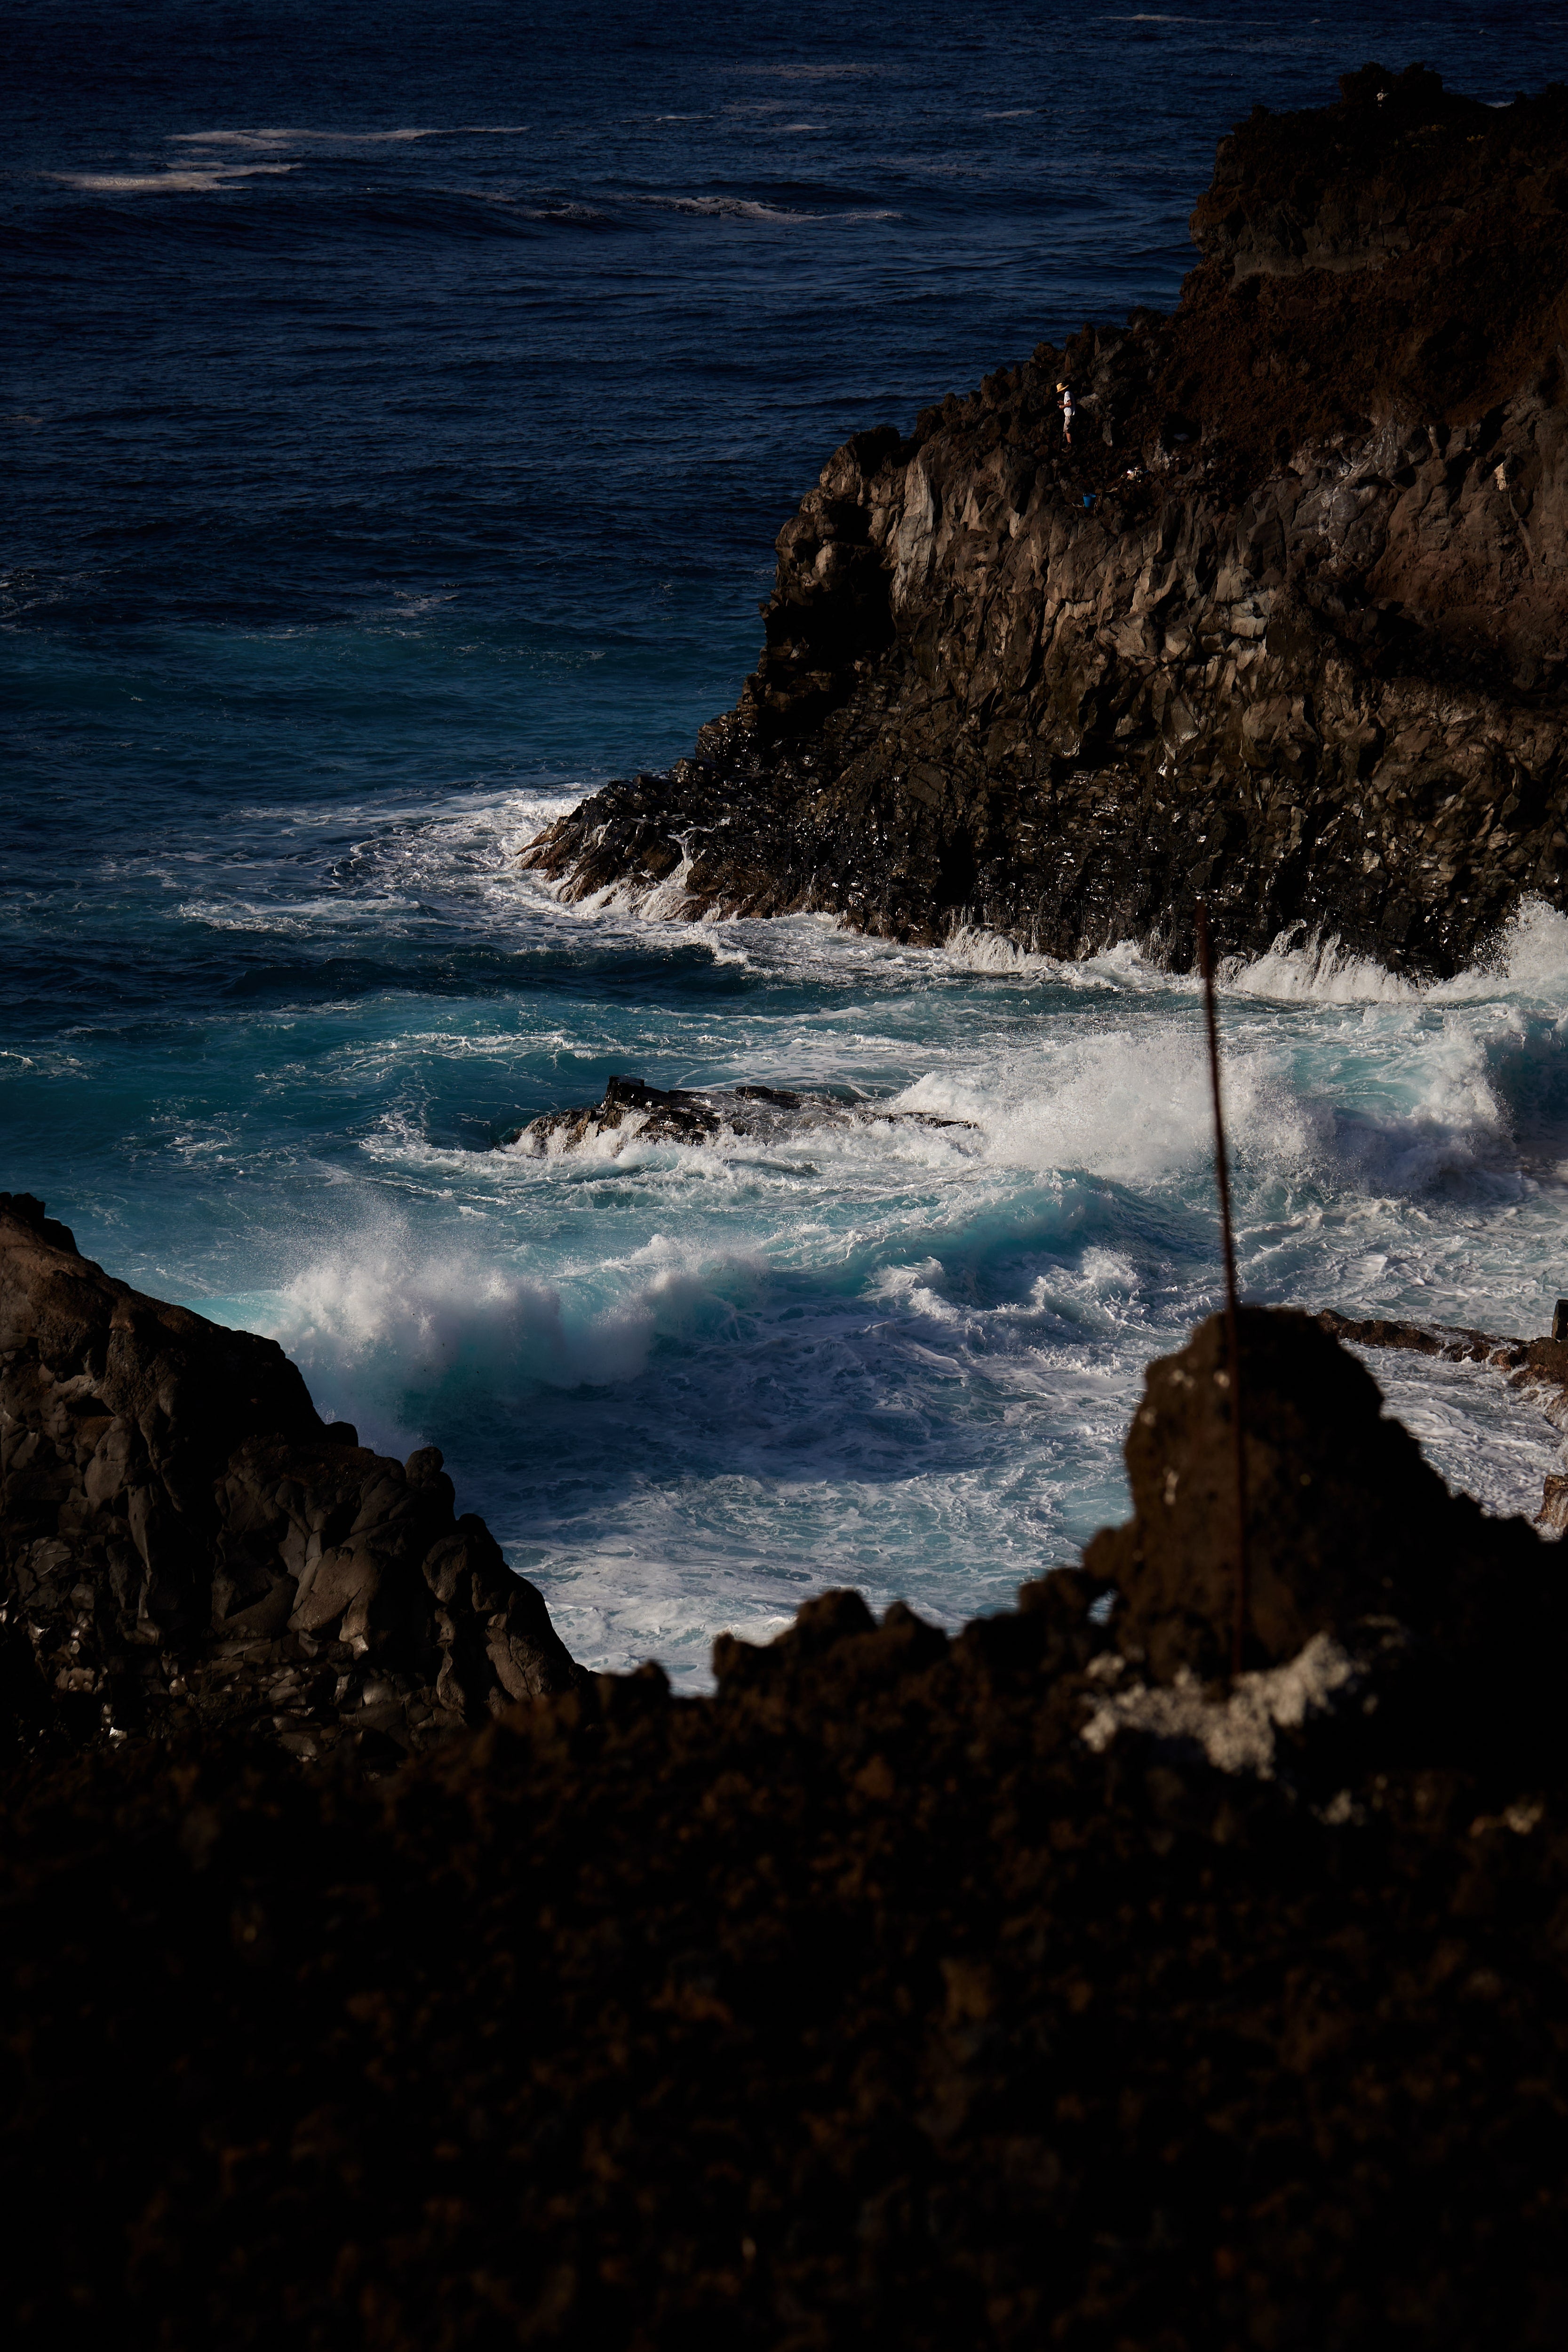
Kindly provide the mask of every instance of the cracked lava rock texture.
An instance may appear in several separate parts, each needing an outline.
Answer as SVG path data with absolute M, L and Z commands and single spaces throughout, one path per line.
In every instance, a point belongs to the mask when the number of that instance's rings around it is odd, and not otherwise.
M 1568 1606 L 1560 1548 L 1446 1491 L 1360 1365 L 1313 1318 L 1253 1308 L 1240 1321 L 1253 1576 L 1244 1671 L 1222 1680 L 1234 1592 L 1233 1383 L 1218 1320 L 1152 1368 L 1128 1444 L 1133 1519 L 953 1639 L 896 1604 L 879 1624 L 853 1592 L 821 1595 L 768 1647 L 719 1639 L 712 1696 L 675 1698 L 657 1667 L 556 1686 L 383 1772 L 350 1743 L 317 1764 L 222 1706 L 150 1710 L 147 1730 L 11 1766 L 4 1844 L 5 2306 L 16 2345 L 344 2347 L 394 2352 L 536 2345 L 700 2352 L 1075 2347 L 1147 2352 L 1558 2347 L 1568 2332 L 1568 1793 L 1563 1678 Z M 11 1370 L 57 1462 L 64 1512 L 109 1432 L 79 1428 L 89 1382 L 203 1541 L 169 1575 L 191 1612 L 227 1523 L 214 1474 L 260 1405 L 312 1466 L 322 1442 L 277 1352 L 110 1284 L 24 1206 L 37 1328 L 9 1326 Z M 145 1579 L 121 1486 L 89 1507 L 70 1607 L 139 1625 Z M 232 1351 L 185 1470 L 172 1461 L 180 1362 Z M 160 1370 L 126 1388 L 131 1340 Z
M 827 910 L 859 929 L 933 944 L 968 926 L 1068 959 L 1129 939 L 1178 969 L 1194 959 L 1193 900 L 1205 896 L 1221 951 L 1252 956 L 1286 933 L 1327 941 L 1415 975 L 1448 974 L 1486 952 L 1523 895 L 1568 905 L 1568 775 L 1562 739 L 1568 639 L 1568 91 L 1557 87 L 1499 110 L 1446 92 L 1434 73 L 1364 68 L 1328 109 L 1277 117 L 1260 108 L 1223 142 L 1191 227 L 1202 257 L 1174 312 L 1084 331 L 923 412 L 908 438 L 886 425 L 846 442 L 780 532 L 762 657 L 734 710 L 701 730 L 695 758 L 600 790 L 538 838 L 524 860 L 573 900 L 602 893 L 676 918 Z M 1054 385 L 1067 378 L 1079 401 L 1074 447 L 1063 449 Z

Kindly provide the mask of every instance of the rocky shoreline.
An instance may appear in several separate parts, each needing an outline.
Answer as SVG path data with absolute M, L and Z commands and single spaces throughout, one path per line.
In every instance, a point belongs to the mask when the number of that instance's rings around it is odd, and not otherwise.
M 544 833 L 524 860 L 571 900 L 605 893 L 672 918 L 828 910 L 855 928 L 930 944 L 968 926 L 1068 959 L 1129 939 L 1178 969 L 1193 960 L 1192 901 L 1203 895 L 1222 952 L 1256 956 L 1283 933 L 1328 939 L 1416 977 L 1452 973 L 1485 953 L 1524 893 L 1568 905 L 1568 772 L 1562 743 L 1568 672 L 1568 93 L 1557 89 L 1498 110 L 1445 92 L 1432 73 L 1347 75 L 1336 106 L 1278 118 L 1260 109 L 1219 146 L 1215 180 L 1192 217 L 1201 257 L 1175 314 L 1084 331 L 922 414 L 911 436 L 885 425 L 847 442 L 780 533 L 764 652 L 735 709 L 703 729 L 692 760 L 602 789 Z M 1074 447 L 1062 449 L 1054 385 L 1071 381 L 1080 404 Z
M 1446 1490 L 1356 1360 L 1312 1317 L 1242 1309 L 1249 1566 L 1243 1671 L 1228 1668 L 1237 1570 L 1231 1371 L 1218 1319 L 1150 1371 L 1126 1445 L 1134 1517 L 955 1639 L 895 1604 L 879 1624 L 853 1592 L 822 1594 L 768 1648 L 720 1638 L 712 1697 L 676 1699 L 654 1665 L 623 1677 L 574 1673 L 521 1580 L 533 1695 L 504 1705 L 516 1629 L 476 1573 L 478 1522 L 456 1522 L 433 1465 L 392 1465 L 324 1433 L 277 1351 L 131 1292 L 80 1259 L 33 1202 L 5 1206 L 7 1734 L 0 1875 L 7 2032 L 0 2182 L 14 2231 L 4 2301 L 15 2343 L 423 2347 L 528 2342 L 600 2347 L 1134 2347 L 1556 2346 L 1568 2321 L 1568 1786 L 1560 1685 L 1568 1609 L 1561 1549 Z M 344 1713 L 330 1754 L 279 1731 L 272 1688 L 235 1706 L 204 1611 L 280 1606 L 284 1580 L 307 1660 L 371 1659 L 423 1623 L 411 1678 L 447 1730 L 390 1757 Z M 293 1496 L 329 1486 L 343 1511 L 371 1485 L 380 1583 L 361 1613 L 307 1633 Z M 141 1722 L 107 1725 L 50 1646 L 67 1627 L 119 1702 L 116 1655 L 183 1659 L 187 1704 L 149 1692 Z M 472 1582 L 444 1603 L 455 1637 L 484 1635 L 492 1681 L 443 1699 L 434 1601 L 458 1549 Z M 348 1529 L 316 1574 L 357 1557 Z
M 399 1464 L 322 1420 L 282 1351 L 117 1281 L 29 1193 L 0 1193 L 1 2197 L 12 2231 L 0 2306 L 17 2346 L 385 2352 L 548 2344 L 591 2352 L 1553 2352 L 1568 2334 L 1568 1479 L 1549 1480 L 1538 1523 L 1492 1517 L 1435 1475 L 1350 1346 L 1485 1363 L 1568 1424 L 1568 1344 L 1244 1307 L 1234 1362 L 1218 1318 L 1149 1370 L 1125 1443 L 1133 1515 L 959 1633 L 830 1591 L 766 1647 L 720 1636 L 711 1696 L 676 1697 L 662 1671 L 585 1673 L 426 1446 Z M 611 889 L 672 914 L 819 907 L 899 937 L 938 940 L 961 920 L 1066 955 L 1128 936 L 1183 963 L 1197 889 L 1231 954 L 1297 923 L 1418 974 L 1478 955 L 1527 887 L 1563 904 L 1563 467 L 1568 91 L 1495 112 L 1370 68 L 1326 113 L 1243 125 L 1196 218 L 1206 257 L 1175 318 L 1076 339 L 896 433 L 860 436 L 785 530 L 762 667 L 690 763 L 598 794 L 529 853 L 569 896 Z M 887 1111 L 780 1088 L 664 1089 L 629 1076 L 507 1140 L 541 1153 L 753 1136 Z M 1065 363 L 1082 395 L 1071 460 L 1051 441 L 1051 386 Z

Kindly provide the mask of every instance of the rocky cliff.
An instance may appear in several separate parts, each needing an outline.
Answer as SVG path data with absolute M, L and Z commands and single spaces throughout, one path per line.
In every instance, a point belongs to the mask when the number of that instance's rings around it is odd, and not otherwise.
M 1221 949 L 1251 954 L 1295 925 L 1415 973 L 1448 973 L 1481 953 L 1523 893 L 1568 905 L 1568 90 L 1492 109 L 1444 92 L 1436 75 L 1369 67 L 1344 79 L 1336 105 L 1279 118 L 1260 109 L 1224 142 L 1191 227 L 1202 257 L 1174 314 L 1085 330 L 923 413 L 909 438 L 887 425 L 847 442 L 780 533 L 763 653 L 737 705 L 671 773 L 609 785 L 539 837 L 526 859 L 571 898 L 610 888 L 672 916 L 830 910 L 856 927 L 929 943 L 969 924 L 1066 958 L 1130 938 L 1179 967 L 1193 956 L 1192 901 L 1205 895 Z M 1074 446 L 1062 447 L 1056 383 L 1076 390 Z
M 26 1194 L 0 1198 L 0 1746 L 90 1746 L 201 1723 L 257 1728 L 308 1759 L 344 1741 L 382 1760 L 526 1696 L 570 1688 L 578 1678 L 536 1588 L 510 1572 L 481 1519 L 455 1515 L 453 1488 L 433 1447 L 402 1464 L 359 1446 L 352 1427 L 322 1423 L 299 1375 L 275 1343 L 137 1293 L 78 1254 L 69 1232 Z
M 372 2347 L 548 2346 L 700 2352 L 978 2352 L 1552 2347 L 1568 2328 L 1568 1770 L 1561 1689 L 1568 1605 L 1561 1549 L 1447 1493 L 1359 1366 L 1307 1317 L 1246 1309 L 1240 1328 L 1254 1567 L 1248 1672 L 1205 1683 L 1228 1643 L 1236 1565 L 1232 1397 L 1217 1323 L 1152 1370 L 1127 1449 L 1134 1517 L 1003 1613 L 950 1638 L 897 1605 L 878 1623 L 854 1593 L 822 1594 L 769 1646 L 719 1641 L 714 1696 L 677 1699 L 655 1667 L 534 1701 L 370 1787 L 300 1769 L 232 1721 L 36 1768 L 8 1783 L 4 1811 L 0 2187 L 13 2242 L 0 2301 L 16 2345 Z

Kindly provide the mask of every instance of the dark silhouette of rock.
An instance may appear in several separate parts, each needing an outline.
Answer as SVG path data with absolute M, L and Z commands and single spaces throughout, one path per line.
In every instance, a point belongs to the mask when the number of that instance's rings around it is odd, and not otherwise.
M 1470 1496 L 1451 1494 L 1403 1426 L 1385 1417 L 1374 1378 L 1311 1317 L 1290 1310 L 1242 1307 L 1239 1318 L 1249 1552 L 1245 1637 L 1248 1664 L 1278 1666 L 1325 1631 L 1350 1648 L 1375 1643 L 1392 1624 L 1471 1670 L 1493 1643 L 1512 1654 L 1532 1627 L 1548 1640 L 1553 1675 L 1568 1623 L 1568 1572 L 1523 1520 L 1490 1518 Z M 1222 1318 L 1213 1318 L 1181 1352 L 1153 1363 L 1124 1449 L 1135 1515 L 1126 1526 L 1097 1535 L 1084 1553 L 1084 1569 L 1118 1592 L 1113 1621 L 1119 1647 L 1156 1681 L 1170 1681 L 1183 1666 L 1211 1679 L 1228 1668 L 1236 1587 L 1237 1478 L 1231 1425 L 1233 1396 Z
M 482 1520 L 457 1516 L 437 1449 L 420 1449 L 404 1465 L 359 1446 L 351 1426 L 321 1423 L 300 1376 L 275 1343 L 139 1294 L 78 1254 L 70 1233 L 29 1195 L 0 1194 L 0 1626 L 9 1734 L 27 1745 L 110 1741 L 194 1719 L 265 1725 L 300 1756 L 316 1757 L 348 1735 L 369 1755 L 385 1757 L 524 1697 L 570 1688 L 576 1675 L 536 1589 L 508 1570 Z
M 1561 1431 L 1568 1429 L 1568 1349 L 1556 1331 L 1560 1315 L 1554 1315 L 1552 1336 L 1527 1340 L 1469 1328 L 1418 1324 L 1394 1318 L 1354 1319 L 1330 1310 L 1321 1310 L 1315 1319 L 1334 1337 L 1360 1346 L 1402 1349 L 1448 1360 L 1483 1363 L 1502 1373 Z M 1544 1531 L 1557 1536 L 1568 1531 L 1568 1475 L 1549 1473 L 1543 1483 L 1542 1503 L 1533 1523 Z
M 680 918 L 829 909 L 857 927 L 930 944 L 969 924 L 1066 958 L 1131 938 L 1179 968 L 1193 960 L 1192 901 L 1203 895 L 1221 952 L 1254 954 L 1295 929 L 1417 974 L 1452 972 L 1485 950 L 1524 893 L 1568 905 L 1568 778 L 1563 750 L 1568 612 L 1568 92 L 1556 87 L 1500 110 L 1444 93 L 1435 75 L 1366 68 L 1322 110 L 1253 117 L 1219 145 L 1215 180 L 1192 218 L 1202 257 L 1173 317 L 1092 329 L 922 413 L 909 438 L 886 426 L 846 442 L 781 532 L 764 652 L 734 711 L 702 730 L 694 760 L 601 790 L 543 834 L 525 859 L 570 898 L 614 885 Z M 1061 449 L 1055 383 L 1069 377 L 1079 399 L 1074 448 Z
M 306 1771 L 227 1717 L 12 1775 L 0 1853 L 8 2072 L 0 2182 L 11 2231 L 4 2293 L 16 2344 L 425 2346 L 532 2342 L 591 2348 L 899 2346 L 901 2352 L 1066 2347 L 1556 2347 L 1568 2315 L 1568 1818 L 1558 1549 L 1444 1492 L 1357 1363 L 1306 1317 L 1246 1312 L 1243 1339 L 1258 1546 L 1257 1669 L 1205 1686 L 1189 1663 L 1228 1627 L 1228 1418 L 1214 1324 L 1152 1373 L 1128 1451 L 1137 1515 L 1089 1553 L 952 1640 L 900 1605 L 878 1622 L 856 1593 L 823 1593 L 770 1645 L 719 1641 L 714 1696 L 679 1699 L 655 1666 L 537 1700 L 367 1786 Z
M 640 1136 L 651 1142 L 698 1142 L 709 1140 L 720 1131 L 721 1116 L 702 1092 L 653 1087 L 634 1078 L 612 1076 L 601 1103 L 543 1115 L 502 1140 L 507 1144 L 522 1143 L 526 1150 L 562 1152 L 607 1135 Z

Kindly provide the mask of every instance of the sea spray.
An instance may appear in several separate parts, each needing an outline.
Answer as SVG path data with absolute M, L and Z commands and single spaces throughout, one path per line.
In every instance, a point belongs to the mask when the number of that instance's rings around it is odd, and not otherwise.
M 1248 47 L 1223 23 L 912 19 L 908 56 L 938 59 L 944 102 L 890 57 L 770 111 L 779 27 L 695 17 L 665 49 L 542 24 L 507 99 L 484 40 L 358 53 L 349 106 L 336 34 L 297 18 L 246 61 L 168 37 L 162 12 L 121 11 L 17 99 L 11 144 L 17 395 L 4 422 L 16 516 L 3 595 L 20 757 L 5 901 L 0 1075 L 13 1181 L 46 1195 L 98 1258 L 150 1290 L 282 1337 L 328 1408 L 390 1443 L 439 1443 L 465 1496 L 571 1601 L 573 1645 L 596 1664 L 656 1654 L 699 1679 L 715 1630 L 765 1627 L 804 1593 L 848 1578 L 950 1623 L 995 1603 L 1124 1508 L 1121 1441 L 1144 1367 L 1215 1304 L 1194 988 L 1127 943 L 1065 966 L 972 930 L 931 951 L 851 935 L 824 918 L 691 925 L 560 904 L 518 870 L 518 852 L 588 791 L 676 759 L 754 666 L 779 528 L 836 444 L 1080 324 L 1175 300 L 1218 121 L 1320 101 L 1375 22 L 1333 4 Z M 1295 938 L 1233 981 L 1225 1005 L 1243 1267 L 1249 1296 L 1541 1329 L 1560 1290 L 1568 1118 L 1568 926 L 1539 908 L 1521 914 L 1485 968 L 1426 992 Z M 616 1072 L 664 1086 L 750 1081 L 973 1116 L 975 1133 L 888 1121 L 767 1147 L 633 1148 L 612 1164 L 531 1164 L 499 1142 L 536 1114 L 598 1099 Z M 1379 1369 L 1448 1474 L 1511 1509 L 1556 1461 L 1556 1435 L 1484 1370 Z M 1448 82 L 1509 99 L 1520 76 L 1490 32 L 1456 16 L 1422 34 Z M 843 24 L 810 8 L 797 29 L 807 59 L 838 55 Z M 1539 76 L 1564 70 L 1563 36 L 1532 31 Z M 1159 121 L 1160 137 L 1127 151 L 1126 121 Z

